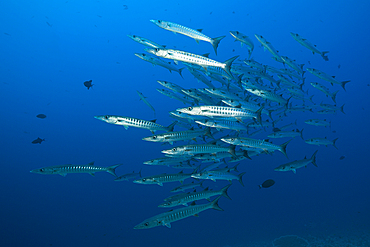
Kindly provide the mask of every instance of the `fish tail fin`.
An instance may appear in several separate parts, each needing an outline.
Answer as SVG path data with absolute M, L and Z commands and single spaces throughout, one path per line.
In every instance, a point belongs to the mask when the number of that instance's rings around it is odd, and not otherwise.
M 326 61 L 329 61 L 328 56 L 325 55 L 328 53 L 329 53 L 329 51 L 325 51 L 321 53 L 322 58 Z
M 334 103 L 336 103 L 336 96 L 339 91 L 339 90 L 330 95 Z
M 340 82 L 341 85 L 346 92 L 345 85 L 350 82 L 350 80 L 346 81 L 344 81 Z
M 218 197 L 213 201 L 210 203 L 212 209 L 218 210 L 220 211 L 224 211 L 223 209 L 219 207 L 218 202 L 221 197 L 220 195 L 219 197 Z
M 268 112 L 268 114 L 271 120 L 273 121 L 272 114 L 272 112 L 275 110 L 267 110 Z
M 226 37 L 227 36 L 220 36 L 222 37 L 213 38 L 211 39 L 211 43 L 214 49 L 216 56 L 217 54 L 217 49 L 219 44 L 222 39 Z
M 181 68 L 178 70 L 178 72 L 183 79 L 184 79 L 182 73 L 182 71 L 185 67 Z
M 346 104 L 343 104 L 340 108 L 341 112 L 345 114 L 344 109 L 344 105 Z
M 175 121 L 168 126 L 166 128 L 168 132 L 173 132 L 174 128 L 174 127 L 178 122 L 179 121 Z
M 311 159 L 311 163 L 317 167 L 318 167 L 316 163 L 316 155 L 318 151 L 317 149 L 312 156 Z
M 252 158 L 248 155 L 248 151 L 246 150 L 243 151 L 243 156 L 249 159 L 250 159 Z
M 142 172 L 141 174 L 142 170 L 142 167 L 139 172 L 139 176 L 142 177 Z
M 257 119 L 258 123 L 262 126 L 262 122 L 261 113 L 264 107 L 264 105 L 262 106 L 258 109 L 256 113 L 257 115 Z
M 107 170 L 106 171 L 116 177 L 118 176 L 115 174 L 115 169 L 123 164 L 116 164 L 118 165 L 114 165 L 107 167 Z
M 280 149 L 279 150 L 288 158 L 286 151 L 286 148 L 289 143 L 291 140 L 288 141 L 280 145 Z
M 232 185 L 230 184 L 221 189 L 221 193 L 222 191 L 221 195 L 231 200 L 231 199 L 227 193 L 228 188 Z
M 210 128 L 211 127 L 206 127 L 205 131 L 205 135 L 215 140 L 215 139 L 211 133 Z
M 303 135 L 303 129 L 304 131 L 303 127 L 301 131 L 300 130 L 300 135 L 302 139 L 303 140 L 304 140 Z
M 335 144 L 338 139 L 339 138 L 337 138 L 333 140 L 333 146 L 337 149 L 338 149 L 336 145 Z
M 239 162 L 237 165 L 236 165 L 232 168 L 235 172 L 239 172 L 237 168 L 240 164 Z
M 238 175 L 238 180 L 241 184 L 244 188 L 244 184 L 242 180 L 242 176 L 247 172 L 244 172 Z
M 224 62 L 224 68 L 223 68 L 228 75 L 232 77 L 230 78 L 234 78 L 233 74 L 232 76 L 230 69 L 231 71 L 231 65 L 235 59 L 239 57 L 240 56 L 235 56 L 231 58 Z
M 235 148 L 236 146 L 235 145 L 231 145 L 229 150 L 228 151 L 233 157 L 237 157 L 235 153 Z

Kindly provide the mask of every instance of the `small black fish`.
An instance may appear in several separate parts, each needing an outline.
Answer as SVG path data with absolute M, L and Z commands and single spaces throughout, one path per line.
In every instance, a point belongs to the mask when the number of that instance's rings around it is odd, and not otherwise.
M 262 188 L 268 188 L 274 185 L 275 183 L 275 181 L 271 179 L 269 179 L 265 181 L 260 185 L 259 186 L 260 190 Z
M 128 6 L 127 5 L 123 5 L 124 10 L 127 10 L 128 8 Z
M 45 140 L 46 139 L 42 139 L 38 137 L 38 138 L 32 141 L 32 144 L 41 144 L 43 140 L 44 142 Z
M 42 119 L 45 119 L 46 117 L 46 115 L 44 114 L 39 114 L 35 117 Z
M 345 156 L 342 156 L 338 159 L 342 160 L 345 159 Z
M 93 86 L 92 81 L 93 80 L 88 80 L 90 81 L 86 81 L 84 82 L 84 86 L 86 86 L 89 91 L 89 88 Z

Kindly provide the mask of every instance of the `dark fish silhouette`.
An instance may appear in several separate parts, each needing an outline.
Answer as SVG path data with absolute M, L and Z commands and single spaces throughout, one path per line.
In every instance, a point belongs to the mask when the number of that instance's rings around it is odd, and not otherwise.
M 88 89 L 93 86 L 92 81 L 93 80 L 88 80 L 90 81 L 85 81 L 84 84 L 85 88 L 86 86 L 87 88 Z
M 35 117 L 43 119 L 47 117 L 46 116 L 45 114 L 39 114 Z
M 342 156 L 338 159 L 342 160 L 345 159 L 345 156 Z
M 269 179 L 265 181 L 260 185 L 259 186 L 260 190 L 262 188 L 268 188 L 274 185 L 275 183 L 275 181 L 271 179 Z
M 41 144 L 43 140 L 44 142 L 45 140 L 46 139 L 42 139 L 38 137 L 38 138 L 32 141 L 32 144 Z

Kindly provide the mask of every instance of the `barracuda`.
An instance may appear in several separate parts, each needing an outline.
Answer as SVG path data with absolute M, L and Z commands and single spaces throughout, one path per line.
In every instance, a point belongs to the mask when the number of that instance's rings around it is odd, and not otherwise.
M 53 166 L 46 167 L 38 169 L 31 170 L 30 172 L 33 173 L 49 175 L 52 174 L 58 174 L 62 176 L 66 176 L 69 173 L 88 173 L 94 176 L 96 171 L 97 172 L 107 172 L 111 174 L 116 177 L 115 170 L 118 166 L 123 165 L 121 164 L 114 165 L 107 167 L 99 167 L 94 165 L 94 162 L 92 162 L 86 165 L 74 165 L 70 164 Z
M 204 136 L 208 136 L 210 138 L 214 139 L 210 131 L 210 128 L 206 128 L 204 129 L 191 130 L 185 131 L 171 132 L 158 135 L 154 135 L 149 137 L 142 138 L 142 140 L 154 142 L 169 142 L 172 146 L 173 142 L 179 141 L 192 140 L 197 139 L 195 138 L 202 135 L 204 140 Z
M 194 180 L 192 183 L 188 184 L 181 185 L 171 190 L 170 192 L 175 192 L 184 191 L 188 189 L 193 189 L 197 187 L 202 187 L 203 189 L 203 182 L 205 181 L 203 181 L 199 183 L 194 183 Z
M 161 45 L 158 44 L 148 39 L 135 35 L 127 35 L 128 37 L 141 44 L 152 48 L 165 48 L 165 46 Z
M 194 145 L 185 145 L 172 148 L 173 149 L 162 150 L 162 153 L 164 153 L 172 155 L 181 156 L 183 155 L 192 156 L 196 154 L 205 153 L 215 153 L 225 151 L 229 152 L 234 155 L 235 155 L 235 146 L 229 147 L 223 147 L 215 145 L 209 144 L 196 144 Z
M 253 139 L 249 138 L 237 137 L 233 137 L 231 138 L 222 138 L 221 140 L 227 143 L 234 145 L 238 145 L 261 149 L 265 151 L 265 152 L 278 150 L 281 152 L 288 158 L 286 151 L 286 147 L 289 143 L 291 140 L 288 141 L 280 145 L 277 145 L 264 140 Z
M 323 92 L 326 96 L 330 96 L 332 99 L 335 104 L 336 102 L 336 96 L 339 91 L 339 90 L 333 93 L 330 93 L 329 89 L 321 84 L 316 82 L 311 82 L 310 84 L 317 89 Z
M 191 157 L 188 157 L 184 156 L 182 157 L 165 157 L 154 159 L 147 161 L 143 162 L 143 164 L 150 165 L 168 165 L 177 163 L 184 162 L 188 161 Z
M 303 68 L 304 64 L 298 64 L 294 61 L 286 56 L 281 56 L 281 59 L 292 68 L 300 74 L 303 75 L 304 73 Z
M 242 95 L 229 92 L 221 89 L 211 88 L 205 88 L 205 90 L 214 96 L 216 96 L 220 97 L 224 99 L 237 100 L 244 100 L 240 97 L 242 97 Z
M 249 56 L 250 57 L 254 49 L 254 45 L 252 40 L 247 36 L 243 34 L 238 31 L 230 31 L 230 33 L 235 39 L 235 41 L 239 41 L 241 42 L 241 46 L 243 46 L 243 43 L 246 44 L 247 48 L 248 48 Z
M 337 149 L 338 149 L 336 145 L 335 145 L 337 140 L 339 139 L 337 138 L 333 140 L 334 141 L 329 140 L 325 137 L 326 138 L 313 138 L 305 140 L 306 143 L 313 145 L 318 145 L 318 146 L 322 145 L 329 146 L 327 145 L 332 145 Z
M 243 85 L 244 89 L 249 92 L 262 98 L 265 99 L 276 102 L 280 104 L 282 104 L 286 106 L 287 109 L 287 106 L 289 99 L 288 100 L 284 99 L 281 95 L 278 95 L 272 92 L 266 90 L 258 89 L 252 89 L 248 88 Z
M 222 100 L 222 102 L 232 107 L 238 107 L 251 111 L 255 112 L 259 110 L 261 107 L 261 105 L 260 105 L 246 101 L 240 100 Z M 272 111 L 264 109 L 263 109 L 261 113 L 268 115 L 272 120 L 271 112 L 272 114 Z
M 317 167 L 318 167 L 316 163 L 316 155 L 318 151 L 317 149 L 309 160 L 305 156 L 305 158 L 301 160 L 298 160 L 281 165 L 273 170 L 278 171 L 292 171 L 295 173 L 296 173 L 296 169 L 303 167 L 305 167 L 309 164 L 311 163 Z
M 130 181 L 128 180 L 133 179 L 139 176 L 140 178 L 141 176 L 141 168 L 140 171 L 136 173 L 133 171 L 132 173 L 128 173 L 120 176 L 113 180 L 116 181 Z
M 240 185 L 244 186 L 242 179 L 242 176 L 247 172 L 243 172 L 238 175 L 233 174 L 229 172 L 217 171 L 204 171 L 206 172 L 195 173 L 197 174 L 192 174 L 191 177 L 198 179 L 209 179 L 215 182 L 217 181 L 215 180 L 227 180 L 231 183 L 232 180 L 237 180 L 242 184 Z
M 209 127 L 215 128 L 218 130 L 223 129 L 227 129 L 239 131 L 244 130 L 244 131 L 248 131 L 248 126 L 242 123 L 236 121 L 220 120 L 204 119 L 206 120 L 196 120 L 195 122 L 202 125 Z
M 148 52 L 160 57 L 173 60 L 178 61 L 194 64 L 196 64 L 202 67 L 207 71 L 207 67 L 211 66 L 215 67 L 219 67 L 225 70 L 226 73 L 233 78 L 233 76 L 230 71 L 230 67 L 232 63 L 238 56 L 231 58 L 223 63 L 213 60 L 203 56 L 198 55 L 183 51 L 171 49 L 159 49 L 155 48 L 157 49 L 144 49 Z
M 299 136 L 303 139 L 304 139 L 303 136 L 303 128 L 300 132 L 299 130 L 293 131 L 281 131 L 275 132 L 271 134 L 268 135 L 269 138 L 279 138 L 294 137 L 292 138 Z
M 255 35 L 255 36 L 260 43 L 261 43 L 265 50 L 267 49 L 273 56 L 276 60 L 277 61 L 282 63 L 285 61 L 283 61 L 278 53 L 278 51 L 273 47 L 271 43 L 266 40 L 263 36 L 256 34 Z
M 333 85 L 333 84 L 337 84 L 341 85 L 344 90 L 346 91 L 345 86 L 350 80 L 341 82 L 335 79 L 335 77 L 329 75 L 324 72 L 317 69 L 311 68 L 307 68 L 307 71 L 321 79 L 325 80 L 329 82 Z
M 217 48 L 221 40 L 227 36 L 223 36 L 215 38 L 211 38 L 201 33 L 202 29 L 195 30 L 178 24 L 166 21 L 160 20 L 149 20 L 153 23 L 159 27 L 169 31 L 171 31 L 175 33 L 179 33 L 192 38 L 196 40 L 197 43 L 199 43 L 199 40 L 205 41 L 211 43 L 214 49 L 216 56 L 217 54 Z
M 227 193 L 228 188 L 232 185 L 231 184 L 226 186 L 220 190 L 217 191 L 209 190 L 208 187 L 202 191 L 198 192 L 188 193 L 184 193 L 180 196 L 178 196 L 169 200 L 167 200 L 163 203 L 158 206 L 159 207 L 174 207 L 180 205 L 188 206 L 188 203 L 199 200 L 205 199 L 210 200 L 211 197 L 214 196 L 220 195 L 225 197 L 231 200 Z
M 169 132 L 169 131 L 173 131 L 173 129 L 177 121 L 176 121 L 167 127 L 165 127 L 161 125 L 155 123 L 155 120 L 150 121 L 129 117 L 120 116 L 112 115 L 101 115 L 99 116 L 95 116 L 93 117 L 97 119 L 111 124 L 120 125 L 122 125 L 127 130 L 129 126 L 150 130 L 153 133 L 158 130 L 161 130 Z
M 322 126 L 327 127 L 328 125 L 331 129 L 331 121 L 328 122 L 328 120 L 327 122 L 325 118 L 324 120 L 318 119 L 308 119 L 310 120 L 306 120 L 305 123 L 308 124 L 316 126 Z
M 204 105 L 206 106 L 201 106 L 182 108 L 177 109 L 177 111 L 192 115 L 201 116 L 212 117 L 210 118 L 217 117 L 223 117 L 234 118 L 238 120 L 240 122 L 242 122 L 242 119 L 247 118 L 252 118 L 256 119 L 258 123 L 261 123 L 262 119 L 261 118 L 261 114 L 263 107 L 260 108 L 257 112 L 253 112 L 245 109 L 240 108 L 236 108 L 225 106 L 218 106 Z
M 313 54 L 317 53 L 322 56 L 322 58 L 326 61 L 330 60 L 327 58 L 326 53 L 328 53 L 328 51 L 322 51 L 324 52 L 319 51 L 316 47 L 317 46 L 312 44 L 306 39 L 305 39 L 298 34 L 290 32 L 291 36 L 299 43 L 303 46 L 307 48 L 311 51 L 313 52 Z
M 139 179 L 133 181 L 134 183 L 143 184 L 158 184 L 159 186 L 163 186 L 163 183 L 174 182 L 179 181 L 182 183 L 185 179 L 190 178 L 192 174 L 186 174 L 181 171 L 181 172 L 173 174 L 161 174 L 147 177 Z
M 144 60 L 145 61 L 152 63 L 154 65 L 158 65 L 167 69 L 172 73 L 172 70 L 178 72 L 183 79 L 182 73 L 182 70 L 185 68 L 180 68 L 180 69 L 174 66 L 170 63 L 165 62 L 158 58 L 144 53 L 135 53 L 136 56 Z
M 197 205 L 193 205 L 188 207 L 177 209 L 164 213 L 154 216 L 145 220 L 141 223 L 135 226 L 134 229 L 147 229 L 152 228 L 158 226 L 165 226 L 169 228 L 171 228 L 171 223 L 191 216 L 198 216 L 198 213 L 208 209 L 215 209 L 220 211 L 224 211 L 218 205 L 218 200 L 219 200 L 221 196 L 219 196 L 213 201 L 207 204 Z
M 163 89 L 155 89 L 159 92 L 164 95 L 173 99 L 179 100 L 180 101 L 184 103 L 184 104 L 188 104 L 193 105 L 195 104 L 194 99 L 187 96 L 185 96 L 183 95 L 185 94 L 177 95 L 171 91 Z

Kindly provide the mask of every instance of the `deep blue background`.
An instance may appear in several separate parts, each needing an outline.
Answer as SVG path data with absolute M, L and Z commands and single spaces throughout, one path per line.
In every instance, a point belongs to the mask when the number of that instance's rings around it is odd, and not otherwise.
M 241 245 L 252 241 L 267 240 L 289 234 L 323 236 L 341 231 L 352 233 L 370 229 L 369 197 L 369 101 L 369 18 L 370 4 L 365 1 L 258 1 L 69 1 L 18 1 L 0 2 L 0 114 L 1 118 L 0 229 L 0 246 L 149 246 L 210 246 Z M 87 174 L 71 174 L 65 177 L 53 175 L 45 176 L 28 173 L 32 169 L 46 166 L 66 164 L 86 164 L 94 160 L 98 167 L 124 163 L 117 171 L 118 175 L 142 169 L 143 176 L 174 170 L 142 165 L 143 161 L 159 157 L 164 146 L 140 140 L 151 133 L 146 130 L 109 125 L 95 119 L 94 115 L 114 114 L 153 120 L 153 111 L 139 100 L 136 90 L 142 91 L 157 111 L 157 122 L 164 125 L 172 123 L 168 112 L 185 105 L 158 93 L 155 89 L 161 87 L 155 80 L 168 80 L 186 88 L 205 87 L 184 69 L 184 80 L 175 72 L 171 73 L 160 67 L 155 67 L 134 56 L 134 52 L 143 52 L 144 47 L 128 38 L 127 34 L 141 35 L 158 43 L 199 54 L 210 52 L 211 58 L 222 61 L 236 55 L 247 56 L 247 50 L 229 35 L 230 30 L 237 30 L 251 37 L 255 44 L 254 58 L 262 63 L 280 67 L 260 46 L 254 37 L 254 33 L 262 35 L 282 54 L 332 75 L 339 80 L 351 80 L 345 93 L 337 84 L 333 87 L 311 75 L 307 75 L 307 87 L 316 104 L 332 102 L 309 85 L 309 81 L 317 81 L 339 90 L 337 98 L 338 105 L 345 104 L 345 114 L 324 116 L 310 113 L 296 113 L 286 118 L 282 124 L 287 124 L 298 118 L 298 129 L 305 128 L 304 138 L 320 137 L 337 138 L 338 151 L 331 146 L 318 148 L 317 168 L 312 165 L 298 170 L 297 174 L 276 172 L 272 169 L 288 161 L 280 152 L 270 156 L 263 155 L 243 162 L 239 170 L 247 172 L 244 178 L 245 188 L 236 182 L 228 191 L 232 201 L 222 198 L 219 203 L 225 212 L 208 210 L 195 217 L 173 223 L 171 229 L 160 227 L 148 230 L 133 230 L 134 226 L 146 218 L 165 211 L 157 207 L 178 183 L 146 186 L 125 182 L 113 182 L 113 177 L 106 173 L 97 173 L 95 178 Z M 150 19 L 168 20 L 193 28 L 203 28 L 204 33 L 212 37 L 227 36 L 220 44 L 217 58 L 210 44 L 203 42 L 197 43 L 192 39 L 163 30 L 150 23 Z M 306 144 L 299 137 L 287 146 L 290 161 L 312 155 L 317 147 Z M 328 63 L 318 55 L 314 55 L 291 37 L 289 32 L 296 32 L 318 46 L 319 50 L 330 50 Z M 332 120 L 332 132 L 327 128 L 304 125 L 307 118 L 328 118 Z M 257 185 L 272 177 L 277 183 L 269 189 L 259 190 Z M 229 182 L 207 182 L 208 186 L 219 189 Z M 82 82 L 92 79 L 94 87 L 87 91 Z M 30 144 L 38 137 L 47 139 L 40 145 Z M 38 113 L 46 113 L 47 119 L 35 118 Z M 346 159 L 338 160 L 344 154 Z

